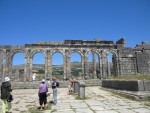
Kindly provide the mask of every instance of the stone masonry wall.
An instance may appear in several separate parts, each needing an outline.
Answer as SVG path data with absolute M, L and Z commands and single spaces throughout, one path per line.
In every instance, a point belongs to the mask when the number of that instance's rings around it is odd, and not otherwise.
M 41 83 L 42 82 L 11 82 L 12 88 L 13 89 L 37 89 L 38 87 Z M 83 82 L 87 85 L 85 86 L 100 86 L 101 84 L 101 80 L 99 79 L 93 79 L 89 80 L 78 80 L 78 81 Z M 68 87 L 69 83 L 69 81 L 58 81 L 60 85 L 60 88 L 64 88 Z M 50 83 L 46 82 L 47 83 L 49 88 L 51 88 L 51 81 Z M 1 86 L 1 81 L 0 84 Z
M 119 58 L 120 56 L 119 61 L 120 75 L 137 74 L 136 73 L 137 71 L 136 66 L 137 68 L 136 63 L 136 58 L 134 52 L 132 48 L 125 48 L 120 50 L 119 51 Z
M 150 74 L 150 50 L 146 51 L 145 51 L 138 53 L 137 54 L 137 59 L 138 69 L 138 73 L 145 74 Z
M 120 90 L 136 91 L 150 91 L 150 80 L 102 80 L 102 87 L 115 89 Z

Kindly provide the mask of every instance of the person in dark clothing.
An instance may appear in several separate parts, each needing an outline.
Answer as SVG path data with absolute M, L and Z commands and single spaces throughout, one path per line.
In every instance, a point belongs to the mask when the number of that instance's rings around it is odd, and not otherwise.
M 1 113 L 12 113 L 12 105 L 10 101 L 8 103 L 7 98 L 8 97 L 12 94 L 10 92 L 12 91 L 10 81 L 9 83 L 10 79 L 9 77 L 5 77 L 5 81 L 1 84 L 1 94 L 2 108 Z M 6 106 L 8 106 L 8 112 L 6 112 Z

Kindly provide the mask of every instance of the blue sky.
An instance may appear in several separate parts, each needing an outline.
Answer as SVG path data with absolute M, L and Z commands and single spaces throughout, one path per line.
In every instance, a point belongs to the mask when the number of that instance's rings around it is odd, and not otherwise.
M 134 47 L 139 44 L 143 41 L 150 43 L 150 0 L 0 0 L 0 45 L 21 45 L 34 43 L 38 41 L 48 41 L 61 42 L 65 40 L 92 40 L 95 38 L 99 38 L 102 40 L 110 40 L 114 41 L 114 43 L 122 37 L 125 37 L 127 43 L 126 44 L 127 47 Z

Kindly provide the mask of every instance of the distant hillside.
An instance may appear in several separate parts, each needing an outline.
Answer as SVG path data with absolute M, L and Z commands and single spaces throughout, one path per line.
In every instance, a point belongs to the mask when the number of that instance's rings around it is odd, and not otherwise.
M 77 68 L 81 67 L 81 63 L 79 62 L 72 62 L 70 64 L 72 69 L 73 68 Z M 44 68 L 44 64 L 33 64 L 32 67 L 33 69 L 40 68 L 38 69 L 43 69 Z M 26 65 L 22 64 L 20 65 L 14 65 L 11 67 L 15 70 L 16 69 L 24 69 L 24 66 Z M 53 68 L 63 68 L 63 65 L 52 65 Z M 89 67 L 93 67 L 93 63 L 90 62 L 89 65 Z M 98 67 L 98 62 L 97 65 Z

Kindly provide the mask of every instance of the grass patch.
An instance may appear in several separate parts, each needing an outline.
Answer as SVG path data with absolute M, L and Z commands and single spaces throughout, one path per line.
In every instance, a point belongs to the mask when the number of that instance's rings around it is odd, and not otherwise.
M 20 111 L 20 113 L 26 113 L 28 111 Z
M 150 107 L 150 103 L 144 103 L 144 105 Z
M 68 95 L 77 95 L 77 93 L 74 93 L 72 92 Z
M 57 111 L 58 110 L 54 109 L 50 112 L 52 113 Z
M 85 100 L 90 98 L 85 96 L 84 98 L 80 98 L 78 95 L 76 98 L 75 96 L 75 99 L 80 100 Z
M 29 110 L 30 113 L 44 113 L 44 111 L 39 111 L 41 110 L 37 109 L 37 106 L 32 106 L 34 107 L 30 107 Z M 51 110 L 52 106 L 52 103 L 48 102 L 47 105 L 46 110 Z
M 35 108 L 29 108 L 29 112 L 32 113 L 44 113 L 44 111 L 40 111 L 39 109 Z
M 143 101 L 149 101 L 150 103 L 150 98 L 146 98 L 146 99 L 141 100 Z
M 108 79 L 121 80 L 150 80 L 150 75 L 144 75 L 139 74 L 135 75 L 126 75 L 116 76 L 112 76 L 108 77 Z
M 19 111 L 19 109 L 17 108 L 13 109 L 16 111 Z

